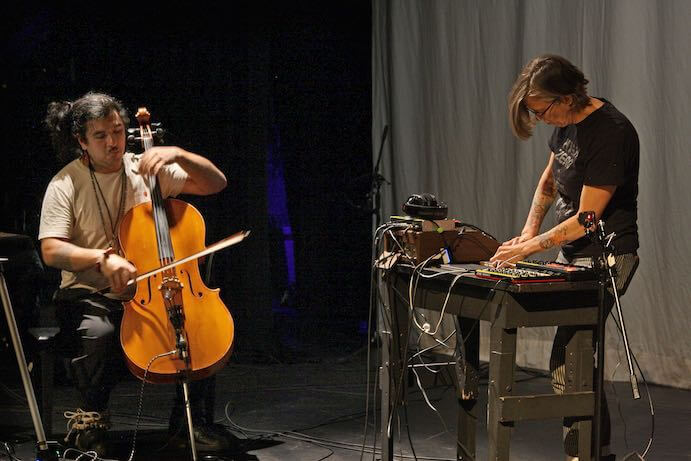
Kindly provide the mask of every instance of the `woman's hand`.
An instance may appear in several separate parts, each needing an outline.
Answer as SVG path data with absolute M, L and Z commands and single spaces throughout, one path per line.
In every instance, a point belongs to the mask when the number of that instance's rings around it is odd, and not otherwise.
M 523 231 L 520 235 L 513 238 L 502 243 L 502 246 L 511 246 L 519 244 L 531 239 L 531 238 L 535 237 L 536 234 L 525 231 Z
M 494 267 L 501 267 L 508 264 L 515 264 L 515 262 L 522 260 L 531 254 L 526 245 L 526 241 L 514 243 L 511 243 L 522 237 L 516 237 L 501 245 L 490 259 L 490 263 L 493 263 Z

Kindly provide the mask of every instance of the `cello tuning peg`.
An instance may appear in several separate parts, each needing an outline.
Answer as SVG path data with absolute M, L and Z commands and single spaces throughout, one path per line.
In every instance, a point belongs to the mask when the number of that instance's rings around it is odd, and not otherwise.
M 157 143 L 162 144 L 164 143 L 164 139 L 163 139 L 165 132 L 166 131 L 162 128 L 156 128 L 152 133 L 153 136 Z

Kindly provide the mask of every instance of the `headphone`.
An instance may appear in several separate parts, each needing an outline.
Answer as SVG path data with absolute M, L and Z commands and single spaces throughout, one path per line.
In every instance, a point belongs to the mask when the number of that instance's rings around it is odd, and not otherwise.
M 427 193 L 420 194 L 414 194 L 410 196 L 402 206 L 402 210 L 408 216 L 416 218 L 436 220 L 434 219 L 446 219 L 448 212 L 448 206 L 443 202 L 439 202 L 433 194 Z

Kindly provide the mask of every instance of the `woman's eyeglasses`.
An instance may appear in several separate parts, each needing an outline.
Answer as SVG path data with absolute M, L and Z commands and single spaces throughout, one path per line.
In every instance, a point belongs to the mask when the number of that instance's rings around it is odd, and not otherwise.
M 526 105 L 524 104 L 529 113 L 536 117 L 537 118 L 542 119 L 543 116 L 550 110 L 554 103 L 558 101 L 559 99 L 560 98 L 556 98 L 552 100 L 552 101 L 547 107 L 547 108 L 540 112 L 538 112 L 532 109 Z

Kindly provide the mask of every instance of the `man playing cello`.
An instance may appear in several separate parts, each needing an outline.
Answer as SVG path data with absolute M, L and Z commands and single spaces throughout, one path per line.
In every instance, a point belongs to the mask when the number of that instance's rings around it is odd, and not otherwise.
M 81 450 L 96 450 L 102 457 L 106 449 L 106 430 L 109 426 L 108 401 L 122 363 L 118 340 L 118 331 L 123 312 L 122 301 L 132 297 L 134 285 L 127 284 L 137 276 L 137 268 L 119 254 L 118 229 L 122 218 L 129 209 L 150 199 L 145 175 L 157 175 L 162 197 L 173 197 L 179 194 L 209 195 L 221 191 L 227 184 L 224 174 L 206 158 L 174 146 L 155 146 L 138 157 L 125 152 L 128 115 L 120 102 L 109 95 L 90 92 L 72 102 L 54 102 L 49 105 L 46 121 L 58 159 L 69 162 L 51 179 L 43 200 L 39 234 L 43 259 L 47 265 L 63 270 L 61 284 L 55 295 L 57 320 L 66 339 L 64 351 L 71 360 L 71 371 L 82 400 L 80 410 L 70 414 L 69 441 Z M 202 405 L 207 382 L 202 380 L 193 383 L 191 401 L 196 446 L 202 450 L 221 450 L 229 446 L 232 435 L 216 427 L 202 422 Z M 171 417 L 170 430 L 181 440 L 186 439 L 182 393 L 178 385 L 177 397 Z M 95 292 L 110 286 L 110 292 L 104 296 Z

